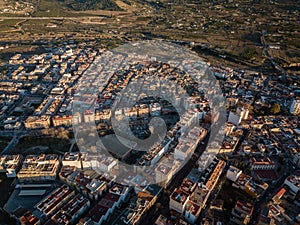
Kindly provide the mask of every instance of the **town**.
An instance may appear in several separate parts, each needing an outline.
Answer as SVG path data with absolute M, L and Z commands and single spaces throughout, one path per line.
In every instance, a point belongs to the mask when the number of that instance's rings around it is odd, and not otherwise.
M 0 6 L 0 225 L 74 225 L 247 225 L 300 225 L 300 150 L 299 5 L 296 1 L 257 0 L 229 1 L 119 0 L 93 1 L 59 0 L 2 0 Z M 192 73 L 193 54 L 199 59 L 196 75 Z M 155 55 L 151 50 L 149 43 L 154 43 Z M 156 56 L 160 49 L 163 60 Z M 136 55 L 135 48 L 141 51 Z
M 173 116 L 176 109 L 158 99 L 147 99 L 130 109 L 119 112 L 131 117 L 131 126 L 142 139 L 148 135 L 146 127 L 149 116 L 163 115 L 167 120 L 169 115 L 168 133 L 163 144 L 155 146 L 144 154 L 136 155 L 131 149 L 125 150 L 115 145 L 112 153 L 114 157 L 103 157 L 78 152 L 72 148 L 50 154 L 51 149 L 38 148 L 34 154 L 24 154 L 16 149 L 17 143 L 29 134 L 47 139 L 44 130 L 62 128 L 70 133 L 73 121 L 95 121 L 100 136 L 109 137 L 113 135 L 110 130 L 111 106 L 115 98 L 116 91 L 125 87 L 136 76 L 142 76 L 147 73 L 174 77 L 175 81 L 185 87 L 190 87 L 188 76 L 167 64 L 145 63 L 140 66 L 132 65 L 124 74 L 121 70 L 110 77 L 98 77 L 99 81 L 107 81 L 97 99 L 95 112 L 86 111 L 83 115 L 72 115 L 71 105 L 75 98 L 73 94 L 79 79 L 85 81 L 84 72 L 95 59 L 106 51 L 86 46 L 79 48 L 71 42 L 53 52 L 29 57 L 16 54 L 10 58 L 5 76 L 1 83 L 2 97 L 2 133 L 12 138 L 1 157 L 1 165 L 8 178 L 17 178 L 13 192 L 3 209 L 22 224 L 138 224 L 150 218 L 157 218 L 156 224 L 194 224 L 198 221 L 203 224 L 225 223 L 248 224 L 253 221 L 257 224 L 267 224 L 299 222 L 299 169 L 299 123 L 297 116 L 300 112 L 300 102 L 297 98 L 297 86 L 286 85 L 292 81 L 283 77 L 275 78 L 249 71 L 241 71 L 216 65 L 210 66 L 216 77 L 220 78 L 219 82 L 225 96 L 228 116 L 225 128 L 225 137 L 219 150 L 202 151 L 209 131 L 205 128 L 212 120 L 207 99 L 200 92 L 190 91 L 192 97 L 185 99 L 194 105 L 194 109 L 179 119 Z M 144 171 L 154 178 L 157 184 L 141 180 L 134 174 L 127 173 L 124 179 L 126 185 L 116 182 L 119 160 L 126 162 L 133 159 L 139 165 L 153 165 L 163 161 L 154 171 Z M 187 168 L 182 162 L 186 159 L 190 159 L 192 163 Z M 189 131 L 187 129 L 194 123 L 202 125 Z M 184 139 L 178 139 L 180 132 L 187 133 Z M 187 173 L 184 178 L 181 174 L 182 170 Z M 19 154 L 8 154 L 12 151 Z

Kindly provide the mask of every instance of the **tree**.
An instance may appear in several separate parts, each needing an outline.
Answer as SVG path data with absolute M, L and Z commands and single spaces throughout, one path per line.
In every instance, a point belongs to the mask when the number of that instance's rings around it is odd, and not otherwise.
M 156 206 L 157 210 L 158 209 L 161 207 L 161 203 L 157 202 L 155 206 Z
M 277 114 L 281 111 L 280 104 L 278 103 L 274 103 L 271 108 L 270 111 L 272 114 Z
M 278 161 L 281 165 L 283 165 L 287 162 L 286 161 L 283 155 L 280 155 Z
M 253 59 L 257 54 L 258 56 L 258 53 L 255 48 L 248 48 L 250 47 L 247 48 L 243 51 L 241 55 L 242 55 L 242 57 L 248 60 L 249 60 Z

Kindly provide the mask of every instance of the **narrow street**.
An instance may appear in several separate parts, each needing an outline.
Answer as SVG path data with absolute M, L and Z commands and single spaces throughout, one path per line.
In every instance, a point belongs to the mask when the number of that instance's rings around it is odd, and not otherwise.
M 144 220 L 145 225 L 153 225 L 159 216 L 161 214 L 167 217 L 167 219 L 170 215 L 169 214 L 169 197 L 172 192 L 178 187 L 180 186 L 183 181 L 194 167 L 197 161 L 201 155 L 205 150 L 210 136 L 210 132 L 208 132 L 206 136 L 203 140 L 205 144 L 199 144 L 191 158 L 175 176 L 172 181 L 164 192 L 163 191 L 162 197 L 159 198 L 157 202 L 161 204 L 161 209 L 159 210 L 158 211 L 154 205 L 148 213 Z

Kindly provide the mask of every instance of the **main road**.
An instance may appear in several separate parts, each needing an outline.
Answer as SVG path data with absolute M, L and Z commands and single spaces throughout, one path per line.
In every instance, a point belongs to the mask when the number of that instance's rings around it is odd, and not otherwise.
M 265 37 L 265 36 L 267 33 L 266 31 L 262 31 L 261 42 L 261 43 L 263 46 L 263 52 L 266 57 L 270 60 L 272 64 L 275 68 L 277 70 L 283 74 L 286 75 L 287 73 L 275 60 L 271 57 L 268 51 L 269 47 L 269 45 Z
M 70 17 L 49 17 L 45 16 L 41 17 L 33 17 L 18 16 L 14 17 L 0 17 L 0 20 L 66 20 L 64 19 L 77 20 L 83 18 L 96 19 L 103 18 L 103 16 L 86 16 Z

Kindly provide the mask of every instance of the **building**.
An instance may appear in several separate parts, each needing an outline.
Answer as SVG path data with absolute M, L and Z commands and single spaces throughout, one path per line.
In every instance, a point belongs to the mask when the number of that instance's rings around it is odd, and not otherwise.
M 85 161 L 85 155 L 81 153 L 77 152 L 66 152 L 62 158 L 62 165 L 65 166 L 73 166 L 77 168 L 84 168 L 83 162 Z
M 183 114 L 180 119 L 179 123 L 181 127 L 181 131 L 183 135 L 185 135 L 189 133 L 190 129 L 194 127 L 197 123 L 198 117 L 198 111 L 196 110 L 189 110 Z
M 218 181 L 223 171 L 226 164 L 225 162 L 221 160 L 217 160 L 215 159 L 210 166 L 210 167 L 207 168 L 206 176 L 201 179 L 201 181 L 205 180 L 203 181 L 205 182 L 201 182 L 206 188 L 210 190 L 214 189 L 214 188 Z
M 290 113 L 294 115 L 299 115 L 300 113 L 300 99 L 296 99 L 294 100 L 293 101 L 293 102 L 290 108 Z
M 73 122 L 73 116 L 69 115 L 70 116 L 63 115 L 65 116 L 54 116 L 56 117 L 52 118 L 53 126 L 56 127 L 63 126 L 67 127 L 72 126 Z
M 159 103 L 152 103 L 150 106 L 150 112 L 151 116 L 159 116 L 161 113 L 161 107 Z
M 267 207 L 263 208 L 263 209 L 258 219 L 257 225 L 275 225 L 274 221 L 272 221 L 274 220 L 268 217 L 269 213 L 269 209 L 270 208 Z
M 139 165 L 144 166 L 153 166 L 157 164 L 157 163 L 169 149 L 169 147 L 171 143 L 173 140 L 173 138 L 165 138 L 162 143 L 158 144 L 154 146 L 142 156 L 138 162 Z
M 242 170 L 239 169 L 233 166 L 230 166 L 228 170 L 227 169 L 226 178 L 234 182 L 236 182 L 240 175 L 242 174 Z
M 43 115 L 41 116 L 30 116 L 26 119 L 24 123 L 25 123 L 25 128 L 28 129 L 42 129 L 49 128 L 50 126 L 50 116 Z
M 88 184 L 85 187 L 87 191 L 87 195 L 89 198 L 97 201 L 102 195 L 103 197 L 104 192 L 106 191 L 108 186 L 109 186 L 108 182 L 101 177 L 100 179 L 92 179 L 92 181 Z
M 59 178 L 64 182 L 73 187 L 79 192 L 85 196 L 92 200 L 96 200 L 97 201 L 107 190 L 110 182 L 105 178 L 101 176 L 95 172 L 93 173 L 97 176 L 94 178 L 90 177 L 93 175 L 88 175 L 86 174 L 82 171 L 78 171 L 76 167 L 74 166 L 63 166 L 59 174 Z
M 253 157 L 251 160 L 251 169 L 254 170 L 274 170 L 275 168 L 275 163 L 268 158 L 258 159 Z
M 186 206 L 186 205 L 189 200 L 189 194 L 183 190 L 176 188 L 170 197 L 170 209 L 173 210 L 177 211 L 179 213 L 184 213 Z
M 199 183 L 194 182 L 186 178 L 183 182 L 179 188 L 176 188 L 170 197 L 170 210 L 177 214 L 181 214 L 190 224 L 194 224 L 198 218 L 200 214 L 202 209 L 205 208 L 206 204 L 211 192 L 214 188 L 219 179 L 219 178 L 222 173 L 226 163 L 223 161 L 216 159 L 215 158 L 210 165 L 203 173 L 204 175 L 200 179 Z
M 239 115 L 233 112 L 231 112 L 229 113 L 228 122 L 233 124 L 237 126 L 241 123 L 242 119 L 243 118 Z
M 243 202 L 238 200 L 235 206 L 232 210 L 232 214 L 231 215 L 230 221 L 240 225 L 248 224 L 250 221 L 253 211 L 254 208 L 252 204 Z
M 55 222 L 56 224 L 63 225 L 74 224 L 79 220 L 81 215 L 89 209 L 90 203 L 88 199 L 79 194 L 77 194 L 77 195 L 64 205 L 56 214 L 51 217 L 51 221 Z
M 88 213 L 86 217 L 80 220 L 81 221 L 77 224 L 84 225 L 95 224 L 99 225 L 109 218 L 109 217 L 114 211 L 116 207 L 120 207 L 122 202 L 124 202 L 126 198 L 127 198 L 129 194 L 130 188 L 121 184 L 115 183 L 109 188 L 109 189 L 107 193 L 105 193 L 97 204 L 97 205 L 92 208 Z
M 299 209 L 298 211 L 300 204 L 296 194 L 296 196 L 292 196 L 293 192 L 293 191 L 289 190 L 289 188 L 281 188 L 272 198 L 268 203 L 267 208 L 263 214 L 263 216 L 269 218 L 271 222 L 271 224 L 298 224 L 297 221 L 299 222 Z M 290 200 L 295 199 L 292 201 Z
M 239 115 L 240 116 L 242 120 L 247 120 L 249 115 L 249 109 L 243 108 L 244 107 L 240 107 L 238 108 L 237 109 L 237 115 Z
M 7 177 L 9 178 L 13 178 L 17 176 L 17 173 L 20 167 L 20 166 L 22 159 L 22 155 L 2 155 L 0 158 L 0 172 L 3 171 L 5 172 Z
M 17 130 L 21 128 L 22 124 L 19 117 L 18 117 L 13 116 L 9 117 L 5 120 L 4 120 L 3 124 L 4 122 L 4 129 L 9 130 Z
M 28 211 L 24 213 L 19 219 L 21 225 L 40 225 L 41 223 L 41 221 L 29 211 Z
M 112 113 L 110 109 L 107 109 L 103 110 L 96 110 L 95 115 L 95 121 L 106 121 L 110 120 Z
M 251 168 L 254 175 L 258 178 L 265 181 L 270 180 L 272 181 L 278 179 L 278 177 L 275 170 L 276 166 L 274 162 L 268 158 L 256 159 L 258 158 L 252 158 L 251 161 Z
M 161 184 L 163 187 L 167 187 L 170 183 L 172 181 L 173 177 L 176 172 L 176 171 L 173 167 L 176 165 L 172 165 L 162 164 L 155 168 L 156 180 L 156 182 Z
M 288 177 L 287 177 L 284 183 L 284 184 L 288 186 L 294 195 L 295 195 L 299 192 L 300 188 L 300 176 L 298 175 L 292 175 Z
M 69 153 L 70 152 L 66 153 L 62 159 L 62 162 L 63 166 L 75 166 L 76 168 L 85 169 L 91 169 L 103 172 L 103 173 L 110 172 L 116 165 L 117 167 L 117 160 L 112 157 L 107 157 L 103 155 L 90 155 L 86 153 L 81 153 L 77 152 Z
M 280 204 L 281 200 L 281 199 L 284 195 L 286 193 L 286 189 L 285 188 L 281 188 L 275 195 L 272 199 L 273 202 L 278 203 Z
M 114 167 L 118 165 L 118 160 L 112 157 L 107 156 L 98 154 L 99 155 L 91 155 L 87 154 L 83 163 L 83 168 L 88 169 L 88 168 L 91 169 L 102 172 L 103 173 L 107 173 L 111 171 Z
M 120 203 L 120 196 L 116 194 L 108 193 L 97 203 L 97 205 L 92 208 L 88 213 L 86 217 L 80 220 L 79 224 L 87 225 L 92 224 L 97 225 L 101 225 L 104 221 L 108 219 L 111 214 L 112 214 L 116 207 L 118 207 Z
M 40 155 L 28 155 L 25 159 L 22 166 L 21 170 L 18 172 L 17 176 L 20 182 L 44 181 L 46 181 L 55 180 L 58 173 L 60 164 L 59 160 L 59 156 L 54 154 L 42 154 Z
M 198 145 L 199 142 L 204 138 L 206 134 L 206 130 L 203 129 L 198 127 L 195 127 L 191 129 L 185 138 L 180 138 L 178 143 L 174 151 L 174 158 L 177 159 L 184 161 L 184 160 L 188 160 L 190 157 L 194 152 L 194 151 Z
M 134 196 L 136 200 L 137 201 L 132 202 L 128 210 L 129 210 L 129 214 L 123 219 L 123 222 L 126 224 L 130 224 L 134 225 L 143 224 L 141 223 L 149 209 L 154 205 L 157 199 L 157 196 L 154 196 L 146 191 L 137 191 L 136 196 Z
M 210 194 L 210 190 L 209 190 L 204 187 L 200 187 L 200 185 L 198 185 L 194 190 L 192 194 L 190 195 L 189 200 L 186 205 L 184 215 L 185 219 L 191 224 L 195 224 L 196 220 L 198 219 L 202 209 L 206 206 L 206 203 Z
M 167 225 L 169 221 L 168 220 L 165 216 L 161 215 L 160 215 L 156 221 L 154 225 Z
M 49 218 L 53 215 L 66 203 L 75 196 L 75 191 L 70 189 L 67 185 L 63 185 L 62 187 L 58 188 L 55 190 L 49 195 L 37 204 L 35 207 L 41 214 L 47 218 Z
M 95 121 L 95 115 L 92 111 L 88 110 L 84 112 L 83 118 L 85 123 L 90 123 Z
M 269 184 L 265 183 L 260 184 L 254 181 L 252 177 L 242 173 L 238 178 L 232 185 L 232 186 L 240 189 L 244 191 L 251 196 L 255 198 L 257 198 L 263 194 L 268 187 L 268 185 Z
M 210 149 L 208 149 L 208 151 L 203 152 L 198 161 L 198 171 L 201 172 L 205 170 L 211 163 L 213 160 L 215 154 L 214 153 L 210 153 Z
M 174 158 L 177 159 L 184 161 L 184 160 L 188 160 L 190 155 L 192 154 L 194 149 L 191 145 L 195 145 L 195 143 L 191 143 L 187 142 L 184 138 L 184 140 L 180 140 L 176 147 L 174 151 Z
M 189 222 L 191 224 L 195 224 L 195 223 L 199 216 L 201 211 L 201 206 L 198 204 L 190 200 L 189 200 L 186 205 L 185 208 L 184 216 L 188 223 Z

